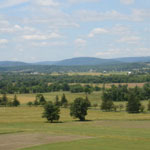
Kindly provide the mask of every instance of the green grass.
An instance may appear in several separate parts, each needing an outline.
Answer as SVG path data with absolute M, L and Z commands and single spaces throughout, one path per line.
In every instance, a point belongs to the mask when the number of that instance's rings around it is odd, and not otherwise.
M 35 94 L 19 94 L 17 99 L 21 100 L 22 106 L 17 108 L 0 107 L 0 136 L 3 134 L 12 134 L 21 132 L 30 133 L 47 133 L 51 135 L 77 135 L 91 137 L 90 139 L 85 139 L 68 142 L 61 142 L 50 144 L 36 146 L 22 149 L 25 150 L 60 150 L 58 149 L 67 150 L 128 150 L 149 150 L 150 144 L 150 113 L 147 112 L 139 114 L 129 114 L 124 111 L 120 112 L 103 112 L 99 110 L 99 107 L 89 109 L 86 119 L 90 121 L 80 122 L 70 117 L 69 113 L 69 109 L 61 109 L 60 123 L 55 123 L 53 124 L 47 123 L 46 119 L 42 118 L 43 107 L 28 107 L 24 105 L 27 101 L 35 99 Z M 95 92 L 88 96 L 92 103 L 97 103 L 100 105 L 101 101 L 100 97 L 101 93 L 99 92 Z M 64 92 L 70 103 L 77 97 L 85 97 L 85 93 L 73 94 L 68 92 Z M 56 95 L 62 96 L 62 92 L 56 92 L 44 94 L 47 100 L 54 100 Z M 115 104 L 123 103 L 125 107 L 125 102 L 116 102 Z M 146 106 L 148 101 L 141 102 Z M 8 95 L 8 97 L 12 97 L 14 95 Z
M 149 150 L 150 144 L 150 143 L 143 141 L 136 139 L 138 140 L 128 139 L 122 139 L 119 137 L 104 137 L 100 138 L 96 138 L 88 140 L 84 140 L 69 142 L 66 143 L 66 142 L 52 144 L 39 146 L 34 147 L 30 148 L 26 148 L 22 150 L 48 150 L 52 149 L 53 150 L 60 150 L 58 149 L 65 150 L 134 150 L 132 149 L 138 150 L 142 149 L 143 150 Z
M 63 150 L 77 150 L 75 149 L 82 150 L 95 150 L 99 149 L 106 150 L 134 150 L 132 149 L 141 150 L 149 150 L 150 144 L 150 113 L 136 114 L 129 114 L 125 112 L 102 112 L 99 110 L 89 110 L 86 119 L 90 121 L 80 122 L 74 119 L 69 116 L 69 109 L 61 109 L 61 114 L 60 123 L 55 123 L 53 124 L 47 123 L 45 119 L 40 117 L 43 111 L 43 107 L 19 107 L 17 108 L 0 108 L 0 134 L 4 134 L 11 133 L 11 134 L 19 132 L 34 133 L 48 133 L 52 135 L 79 135 L 91 137 L 91 139 L 79 140 L 74 141 L 70 142 L 62 142 L 37 146 L 28 148 L 24 148 L 24 150 L 50 150 L 48 149 L 59 150 L 60 148 Z

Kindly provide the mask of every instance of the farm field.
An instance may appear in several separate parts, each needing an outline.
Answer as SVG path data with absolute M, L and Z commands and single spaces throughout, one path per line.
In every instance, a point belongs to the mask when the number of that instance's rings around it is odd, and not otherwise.
M 55 123 L 51 124 L 46 122 L 46 120 L 41 117 L 43 111 L 43 107 L 32 107 L 22 106 L 17 108 L 13 108 L 5 107 L 7 108 L 0 107 L 0 149 L 11 150 L 19 149 L 20 150 L 47 150 L 51 149 L 56 150 L 62 149 L 63 150 L 92 150 L 110 150 L 134 150 L 132 149 L 141 150 L 149 150 L 150 144 L 150 113 L 134 114 L 129 114 L 123 111 L 121 112 L 102 112 L 98 109 L 90 109 L 86 118 L 89 121 L 81 122 L 70 117 L 69 113 L 69 109 L 61 109 L 60 123 Z
M 69 102 L 69 103 L 73 102 L 74 99 L 78 97 L 82 97 L 85 98 L 86 96 L 86 94 L 84 93 L 79 93 L 63 92 L 53 92 L 49 93 L 43 93 L 44 96 L 47 101 L 54 101 L 56 97 L 56 95 L 58 95 L 60 100 L 62 98 L 60 97 L 64 94 L 63 93 L 65 94 L 67 99 Z M 32 101 L 34 101 L 37 94 L 17 94 L 18 99 L 23 105 L 30 101 L 34 102 Z M 88 96 L 90 100 L 93 104 L 96 103 L 100 103 L 101 99 L 101 92 L 94 92 L 89 95 Z M 7 94 L 8 99 L 9 98 L 13 98 L 14 96 L 14 94 Z
M 139 87 L 143 87 L 145 83 L 106 83 L 105 86 L 105 88 L 111 88 L 112 85 L 117 85 L 115 86 L 122 85 L 128 85 L 128 88 L 133 88 L 137 86 Z M 100 83 L 94 84 L 95 83 L 87 84 L 82 83 L 80 84 L 84 86 L 85 85 L 97 86 L 101 88 L 105 85 Z M 73 83 L 69 85 L 75 85 Z
M 54 102 L 56 98 L 56 96 L 57 94 L 60 100 L 62 98 L 60 97 L 64 94 L 63 93 L 65 94 L 67 99 L 69 103 L 73 102 L 75 98 L 81 97 L 85 98 L 86 96 L 86 94 L 84 93 L 79 93 L 63 92 L 53 92 L 49 93 L 43 93 L 44 96 L 47 101 L 52 101 Z M 19 101 L 20 101 L 23 106 L 27 104 L 30 100 L 32 102 L 34 101 L 37 94 L 17 94 L 17 97 Z M 98 104 L 98 108 L 101 104 L 101 96 L 102 92 L 94 92 L 89 95 L 88 94 L 88 98 L 93 106 L 93 104 Z M 125 108 L 126 105 L 126 102 L 114 102 L 114 104 L 123 104 Z M 14 95 L 15 94 L 7 94 L 7 97 L 11 99 L 13 99 Z M 141 101 L 144 106 L 145 104 L 145 107 L 147 107 L 148 101 Z

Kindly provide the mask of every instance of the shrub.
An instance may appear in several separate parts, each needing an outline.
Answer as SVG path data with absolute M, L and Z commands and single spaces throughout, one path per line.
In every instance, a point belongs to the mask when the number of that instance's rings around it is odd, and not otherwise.
M 34 104 L 32 102 L 28 102 L 27 104 L 28 106 L 32 106 Z

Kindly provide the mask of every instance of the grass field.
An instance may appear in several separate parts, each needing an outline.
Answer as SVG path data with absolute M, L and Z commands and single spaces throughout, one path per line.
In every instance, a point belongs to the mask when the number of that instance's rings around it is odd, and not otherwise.
M 81 97 L 85 98 L 86 96 L 86 94 L 84 93 L 78 93 L 62 92 L 52 92 L 50 93 L 43 93 L 43 94 L 47 101 L 55 101 L 56 95 L 60 96 L 59 97 L 59 101 L 60 100 L 62 95 L 63 95 L 63 93 L 65 94 L 67 99 L 69 102 L 69 103 L 73 102 L 75 98 L 80 97 Z M 37 94 L 17 94 L 17 97 L 19 101 L 20 101 L 22 105 L 26 105 L 27 103 L 27 102 L 31 101 L 32 102 L 34 101 Z M 102 92 L 94 92 L 89 95 L 88 96 L 89 99 L 92 105 L 94 104 L 98 104 L 99 107 L 101 104 L 101 96 Z M 125 108 L 126 105 L 126 102 L 113 102 L 116 104 L 123 104 Z M 14 97 L 14 94 L 8 94 L 7 97 L 11 99 Z M 142 104 L 146 106 L 144 107 L 147 107 L 147 103 L 149 102 L 145 101 L 142 101 Z
M 17 150 L 15 149 L 24 150 L 63 150 L 135 150 L 149 150 L 150 146 L 150 113 L 133 114 L 129 114 L 124 111 L 120 112 L 104 112 L 100 111 L 98 107 L 96 108 L 89 109 L 88 114 L 85 118 L 89 121 L 81 122 L 70 117 L 69 113 L 69 109 L 61 108 L 60 122 L 51 124 L 46 122 L 46 119 L 42 118 L 43 107 L 28 107 L 24 105 L 27 101 L 35 100 L 35 95 L 31 94 L 22 94 L 17 96 L 23 105 L 17 108 L 5 107 L 0 107 L 0 150 Z M 96 92 L 89 96 L 92 103 L 97 102 L 100 104 L 100 92 Z M 84 93 L 76 94 L 67 93 L 65 93 L 67 97 L 70 102 L 76 97 L 83 96 L 84 98 L 85 94 Z M 62 95 L 62 92 L 58 93 L 50 93 L 44 94 L 47 100 L 53 100 L 55 97 L 55 95 Z M 143 104 L 148 104 L 144 100 Z M 7 96 L 11 97 L 14 95 L 9 95 Z
M 86 119 L 90 121 L 80 122 L 71 118 L 69 115 L 69 109 L 62 109 L 61 114 L 60 123 L 55 123 L 53 124 L 47 123 L 45 119 L 41 118 L 41 115 L 43 111 L 43 107 L 20 107 L 18 108 L 0 108 L 0 142 L 2 142 L 1 140 L 5 139 L 6 135 L 11 138 L 12 134 L 14 139 L 19 137 L 19 138 L 27 136 L 20 141 L 23 142 L 25 147 L 32 146 L 28 148 L 24 148 L 24 150 L 50 150 L 48 149 L 59 150 L 60 148 L 63 150 L 88 150 L 92 149 L 97 150 L 97 149 L 108 150 L 134 150 L 132 149 L 141 150 L 149 150 L 150 144 L 150 113 L 136 114 L 128 114 L 125 112 L 102 112 L 98 110 L 89 110 Z M 8 141 L 7 148 L 5 143 L 4 150 L 9 150 L 10 145 Z M 36 144 L 33 146 L 27 142 L 26 138 Z M 17 145 L 17 141 L 15 147 L 22 148 Z M 65 137 L 64 141 L 60 139 Z M 10 150 L 13 150 L 13 144 Z M 50 141 L 44 141 L 48 139 Z M 35 142 L 37 139 L 37 143 Z
M 84 93 L 78 93 L 62 92 L 53 92 L 49 93 L 43 93 L 43 94 L 47 101 L 54 101 L 56 97 L 56 95 L 58 95 L 60 100 L 61 98 L 61 97 L 63 94 L 64 93 L 69 102 L 72 102 L 75 98 L 80 97 L 81 97 L 85 98 L 86 96 L 86 94 Z M 19 100 L 22 103 L 20 104 L 25 104 L 30 101 L 34 102 L 33 101 L 35 100 L 36 94 L 17 94 L 17 96 Z M 101 100 L 101 92 L 93 92 L 92 94 L 88 95 L 88 96 L 92 103 L 97 103 L 99 104 Z M 7 97 L 12 99 L 14 96 L 14 94 L 8 94 Z

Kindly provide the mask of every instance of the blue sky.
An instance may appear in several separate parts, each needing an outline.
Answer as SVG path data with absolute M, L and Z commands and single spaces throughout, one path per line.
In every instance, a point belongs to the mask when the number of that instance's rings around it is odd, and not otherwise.
M 142 56 L 150 56 L 150 0 L 0 0 L 0 60 L 21 61 L 30 62 L 54 60 L 58 60 L 75 57 L 81 57 L 86 56 L 90 57 L 107 58 Z

